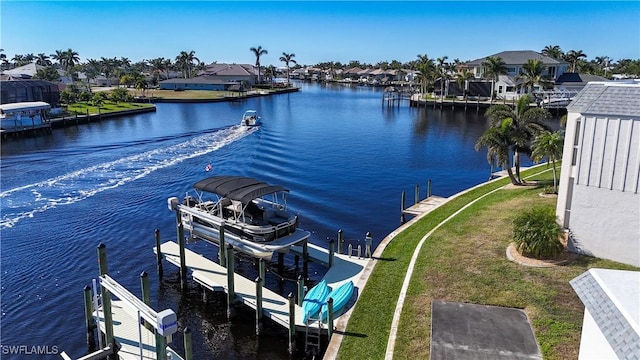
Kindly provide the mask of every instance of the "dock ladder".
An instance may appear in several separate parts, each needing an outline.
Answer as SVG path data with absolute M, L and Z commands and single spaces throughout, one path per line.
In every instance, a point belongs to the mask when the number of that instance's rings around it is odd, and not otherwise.
M 321 313 L 319 313 L 317 318 L 308 318 L 306 322 L 305 349 L 305 353 L 314 352 L 314 356 L 319 356 L 320 352 L 321 342 L 321 335 L 323 328 L 323 324 L 321 320 Z

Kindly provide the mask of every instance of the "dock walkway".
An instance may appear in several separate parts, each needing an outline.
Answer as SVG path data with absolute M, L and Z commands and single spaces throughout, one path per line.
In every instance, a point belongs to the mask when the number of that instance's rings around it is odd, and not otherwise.
M 405 214 L 415 215 L 418 216 L 431 211 L 438 207 L 449 199 L 437 196 L 432 195 L 421 201 L 417 203 L 402 211 Z
M 187 269 L 191 270 L 193 280 L 211 291 L 228 291 L 227 269 L 213 261 L 188 249 L 185 249 L 185 261 Z M 334 265 L 329 269 L 324 278 L 332 289 L 349 280 L 357 282 L 369 259 L 350 257 L 346 255 L 334 254 Z M 288 299 L 264 287 L 262 291 L 263 300 L 262 307 L 264 315 L 284 327 L 289 327 L 289 306 Z M 240 275 L 234 274 L 234 289 L 236 300 L 254 309 L 257 309 L 256 298 L 256 283 Z M 180 267 L 179 246 L 176 242 L 169 241 L 160 245 L 162 255 L 169 262 Z M 313 260 L 320 261 L 323 257 L 328 260 L 328 251 L 312 244 L 308 244 L 309 257 Z M 303 319 L 302 307 L 295 304 L 295 320 L 296 330 L 307 331 Z M 155 246 L 153 252 L 157 252 Z M 301 246 L 299 250 L 301 254 Z

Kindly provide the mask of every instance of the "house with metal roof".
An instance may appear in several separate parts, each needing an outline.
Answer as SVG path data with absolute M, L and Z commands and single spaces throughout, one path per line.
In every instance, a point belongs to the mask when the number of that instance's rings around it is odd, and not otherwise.
M 640 267 L 640 80 L 590 82 L 573 99 L 567 107 L 568 111 L 556 213 L 561 225 L 569 231 L 569 249 L 574 252 L 633 265 Z
M 518 51 L 505 51 L 470 61 L 464 64 L 473 74 L 475 78 L 484 78 L 486 71 L 484 64 L 488 57 L 500 58 L 506 63 L 507 74 L 501 75 L 495 85 L 495 92 L 499 98 L 512 99 L 516 99 L 528 90 L 519 88 L 520 83 L 515 77 L 523 72 L 523 67 L 529 60 L 536 59 L 541 61 L 545 65 L 546 71 L 542 74 L 554 82 L 569 69 L 569 63 L 565 61 L 546 56 L 534 51 L 528 50 L 520 50 Z

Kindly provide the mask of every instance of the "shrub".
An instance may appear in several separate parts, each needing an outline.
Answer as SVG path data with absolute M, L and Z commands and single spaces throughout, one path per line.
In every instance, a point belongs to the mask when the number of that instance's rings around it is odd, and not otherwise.
M 556 221 L 555 211 L 553 207 L 543 206 L 536 206 L 517 215 L 513 222 L 514 227 L 513 230 L 514 241 L 517 249 L 521 254 L 538 258 L 553 258 L 562 252 L 563 246 L 559 239 L 562 232 L 560 225 Z

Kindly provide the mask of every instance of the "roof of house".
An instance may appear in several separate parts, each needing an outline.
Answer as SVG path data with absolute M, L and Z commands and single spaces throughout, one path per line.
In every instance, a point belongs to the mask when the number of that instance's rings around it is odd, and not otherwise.
M 17 75 L 27 75 L 32 77 L 36 74 L 38 70 L 45 69 L 46 66 L 39 65 L 35 63 L 30 63 L 25 65 L 11 69 L 2 71 L 2 74 L 9 75 L 13 75 L 14 77 Z M 59 73 L 61 77 L 66 75 L 65 71 L 58 69 L 55 70 Z
M 206 66 L 205 69 L 199 72 L 198 76 L 206 75 L 211 76 L 246 76 L 257 75 L 257 69 L 254 65 L 246 64 L 225 64 L 223 63 L 219 64 L 215 63 Z
M 616 270 L 593 268 L 571 280 L 570 284 L 609 343 L 614 351 L 620 358 L 624 358 L 631 354 L 640 354 L 640 334 L 638 330 L 640 326 L 640 303 L 638 299 L 640 295 L 640 272 L 634 271 Z
M 580 84 L 585 85 L 589 82 L 594 81 L 607 81 L 607 79 L 603 77 L 597 75 L 574 73 L 563 73 L 556 81 L 556 85 L 565 84 L 572 84 L 578 85 Z
M 572 101 L 567 107 L 567 111 L 570 112 L 586 114 L 604 114 L 612 116 L 627 116 L 638 117 L 640 114 L 640 80 L 625 80 L 617 81 L 590 82 L 574 97 Z
M 465 65 L 470 66 L 479 66 L 486 61 L 487 57 L 499 57 L 508 65 L 517 65 L 526 64 L 531 59 L 536 59 L 541 60 L 543 64 L 550 65 L 567 64 L 567 62 L 553 58 L 531 50 L 519 50 L 517 51 L 505 51 L 467 62 Z

